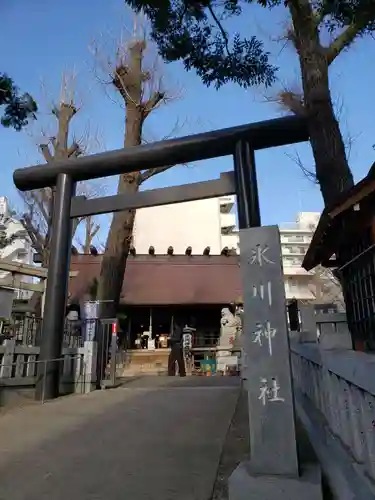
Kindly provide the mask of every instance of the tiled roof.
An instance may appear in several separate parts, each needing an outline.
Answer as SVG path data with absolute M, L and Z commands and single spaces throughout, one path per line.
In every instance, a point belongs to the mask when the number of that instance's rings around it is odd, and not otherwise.
M 183 255 L 167 256 L 159 256 L 141 255 L 133 257 L 129 255 L 122 289 L 121 302 L 128 305 L 161 305 L 184 304 L 226 304 L 237 299 L 242 293 L 238 256 L 187 256 Z M 79 270 L 78 276 L 72 279 L 69 290 L 72 295 L 79 298 L 85 294 L 90 283 L 94 278 L 98 278 L 100 273 L 101 256 L 81 255 L 72 257 L 71 270 Z

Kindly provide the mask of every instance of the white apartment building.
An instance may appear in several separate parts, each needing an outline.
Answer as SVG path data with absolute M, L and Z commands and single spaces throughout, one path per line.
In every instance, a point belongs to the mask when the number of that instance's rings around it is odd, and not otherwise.
M 234 195 L 218 198 L 137 210 L 133 242 L 138 254 L 147 254 L 150 246 L 154 247 L 156 254 L 166 254 L 169 246 L 173 247 L 175 254 L 184 254 L 187 247 L 192 246 L 192 254 L 202 255 L 204 249 L 209 245 L 211 254 L 218 255 L 225 246 L 239 253 L 239 238 L 236 219 L 236 215 L 234 211 L 235 199 Z M 318 222 L 320 214 L 316 212 L 302 212 L 297 215 L 296 223 L 280 224 L 280 231 L 285 282 L 286 298 L 310 301 L 315 300 L 315 279 L 314 272 L 306 272 L 302 267 L 302 262 Z
M 0 197 L 0 232 L 4 234 L 8 238 L 16 234 L 18 236 L 11 244 L 0 250 L 0 258 L 23 264 L 33 264 L 33 250 L 26 231 L 24 229 L 20 221 L 11 216 L 8 201 L 6 197 Z M 30 292 L 23 290 L 16 290 L 16 298 L 28 299 L 32 292 Z M 5 278 L 9 273 L 0 270 L 0 279 Z M 23 282 L 32 281 L 32 277 L 22 277 Z
M 150 246 L 154 246 L 156 254 L 166 254 L 169 246 L 173 247 L 175 254 L 184 254 L 187 247 L 192 247 L 192 255 L 202 255 L 205 248 L 210 246 L 210 254 L 219 255 L 224 247 L 238 251 L 238 245 L 239 241 L 236 218 L 234 211 L 235 197 L 231 196 L 223 197 L 141 209 L 137 210 L 133 238 L 133 243 L 138 254 L 147 254 Z
M 305 271 L 302 267 L 302 262 L 312 238 L 314 232 L 319 220 L 320 214 L 315 212 L 302 212 L 297 215 L 296 223 L 284 224 L 280 225 L 280 233 L 282 253 L 283 266 L 285 281 L 285 289 L 287 299 L 295 298 L 299 300 L 304 300 L 313 301 L 316 296 L 314 280 L 314 271 L 310 272 Z

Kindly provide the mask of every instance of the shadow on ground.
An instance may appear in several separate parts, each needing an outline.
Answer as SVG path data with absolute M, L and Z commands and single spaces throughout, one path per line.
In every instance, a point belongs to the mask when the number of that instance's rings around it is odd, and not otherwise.
M 241 379 L 238 377 L 232 377 L 214 376 L 210 377 L 198 376 L 174 377 L 146 375 L 142 375 L 138 376 L 121 378 L 118 381 L 119 386 L 127 388 L 175 388 L 179 387 L 192 388 L 196 387 L 199 388 L 229 387 L 238 388 L 241 386 Z
M 239 392 L 239 381 L 231 381 L 227 378 L 195 381 L 192 377 L 181 378 L 143 377 L 124 382 L 123 388 L 95 392 L 88 395 L 70 397 L 42 405 L 28 407 L 6 414 L 0 418 L 0 475 L 1 479 L 0 500 L 65 500 L 68 496 L 72 500 L 122 500 L 126 498 L 134 500 L 205 500 L 211 498 L 224 441 L 234 412 Z
M 212 496 L 212 500 L 228 500 L 228 480 L 232 473 L 236 468 L 240 462 L 249 460 L 250 454 L 249 422 L 247 396 L 246 390 L 241 390 L 233 417 L 227 435 L 223 448 L 221 456 L 216 479 Z M 298 439 L 298 452 L 300 459 L 306 462 L 317 462 L 316 457 L 306 434 L 301 424 L 297 419 L 296 428 Z M 323 500 L 333 500 L 333 497 L 325 477 L 322 477 L 322 484 Z

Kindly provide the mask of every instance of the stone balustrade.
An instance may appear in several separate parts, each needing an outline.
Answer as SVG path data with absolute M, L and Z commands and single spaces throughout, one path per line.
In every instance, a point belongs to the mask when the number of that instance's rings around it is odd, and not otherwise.
M 318 343 L 302 343 L 291 341 L 291 356 L 295 398 L 297 413 L 307 431 L 320 463 L 333 491 L 335 498 L 375 499 L 375 356 L 343 348 L 325 349 Z
M 54 360 L 39 361 L 40 348 L 36 346 L 32 346 L 18 345 L 13 338 L 5 341 L 0 347 L 0 387 L 24 387 L 34 387 L 41 372 L 40 370 L 48 369 L 48 364 Z M 60 363 L 61 383 L 61 392 L 78 392 L 80 393 L 89 392 L 94 389 L 96 378 L 97 347 L 96 342 L 86 341 L 82 347 L 77 347 L 63 348 L 62 355 L 56 362 Z

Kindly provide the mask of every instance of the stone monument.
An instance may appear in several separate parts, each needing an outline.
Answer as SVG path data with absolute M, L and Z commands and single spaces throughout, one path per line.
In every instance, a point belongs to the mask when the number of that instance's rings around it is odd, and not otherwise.
M 321 485 L 320 468 L 312 466 L 302 468 L 297 455 L 294 402 L 292 387 L 289 342 L 286 313 L 286 305 L 279 231 L 277 226 L 240 229 L 240 260 L 243 279 L 244 305 L 244 315 L 242 344 L 246 359 L 244 386 L 248 394 L 249 424 L 251 449 L 249 461 L 241 463 L 229 479 L 229 500 L 298 500 L 302 499 L 307 500 L 321 498 Z

